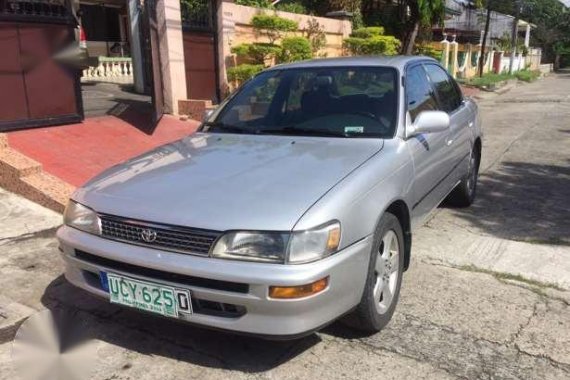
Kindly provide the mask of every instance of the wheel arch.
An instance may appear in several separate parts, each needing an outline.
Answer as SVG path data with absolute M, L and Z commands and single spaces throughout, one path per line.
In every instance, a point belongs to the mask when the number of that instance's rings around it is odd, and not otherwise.
M 403 231 L 404 235 L 404 270 L 408 269 L 410 264 L 411 258 L 412 235 L 411 230 L 411 218 L 409 209 L 406 203 L 402 200 L 395 200 L 386 208 L 385 212 L 388 212 L 396 216 L 399 221 Z
M 477 152 L 479 161 L 479 163 L 481 158 L 482 144 L 481 137 L 478 136 L 475 140 L 473 145 Z

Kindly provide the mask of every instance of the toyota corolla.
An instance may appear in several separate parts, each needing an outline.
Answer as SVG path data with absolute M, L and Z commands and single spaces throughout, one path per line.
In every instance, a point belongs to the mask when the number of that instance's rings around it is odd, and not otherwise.
M 463 96 L 457 83 L 435 60 L 421 57 L 365 57 L 316 60 L 276 66 L 256 75 L 205 118 L 198 132 L 109 169 L 75 192 L 68 206 L 58 235 L 66 265 L 66 278 L 75 285 L 114 303 L 208 327 L 278 338 L 293 338 L 312 332 L 341 317 L 356 328 L 371 332 L 380 331 L 392 318 L 399 296 L 403 273 L 410 266 L 413 231 L 442 200 L 461 207 L 469 206 L 475 198 L 481 150 L 481 128 L 476 104 Z

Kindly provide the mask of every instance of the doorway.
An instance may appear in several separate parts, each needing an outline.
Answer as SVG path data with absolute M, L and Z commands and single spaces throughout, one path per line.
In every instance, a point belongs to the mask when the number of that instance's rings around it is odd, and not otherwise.
M 153 38 L 153 32 L 156 28 L 156 4 L 151 0 L 144 1 L 144 7 L 140 0 L 109 0 L 95 3 L 81 0 L 79 7 L 79 13 L 89 55 L 92 62 L 89 68 L 83 71 L 81 77 L 81 91 L 85 118 L 98 117 L 108 115 L 116 117 L 149 134 L 153 132 L 156 124 L 162 115 L 162 97 L 160 65 L 158 51 L 158 40 Z

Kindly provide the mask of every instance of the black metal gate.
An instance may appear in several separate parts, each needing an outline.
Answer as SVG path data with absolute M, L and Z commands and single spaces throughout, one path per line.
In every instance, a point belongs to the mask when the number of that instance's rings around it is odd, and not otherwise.
M 163 87 L 162 66 L 160 52 L 160 36 L 157 13 L 157 6 L 164 6 L 163 0 L 144 0 L 144 5 L 142 17 L 141 29 L 146 68 L 148 83 L 150 83 L 150 91 L 152 99 L 153 111 L 153 124 L 157 124 L 164 113 L 164 100 Z

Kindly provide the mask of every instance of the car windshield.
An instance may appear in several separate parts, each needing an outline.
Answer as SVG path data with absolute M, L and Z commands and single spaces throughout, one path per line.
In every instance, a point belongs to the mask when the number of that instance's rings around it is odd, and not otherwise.
M 382 67 L 322 67 L 320 68 L 308 68 L 273 70 L 261 73 L 243 86 L 231 99 L 202 126 L 202 131 L 209 132 L 343 137 L 368 137 L 393 138 L 397 120 L 397 72 L 394 68 Z

